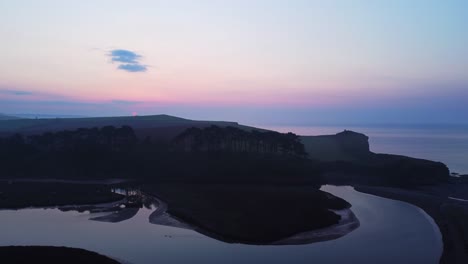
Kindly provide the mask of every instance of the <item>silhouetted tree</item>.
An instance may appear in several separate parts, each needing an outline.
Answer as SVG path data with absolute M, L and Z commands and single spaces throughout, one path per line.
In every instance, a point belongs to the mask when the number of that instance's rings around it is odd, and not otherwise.
M 257 130 L 248 131 L 233 127 L 221 127 L 213 125 L 202 129 L 193 127 L 187 129 L 175 138 L 173 142 L 177 149 L 189 152 L 196 152 L 200 151 L 207 152 L 214 152 L 218 151 L 231 152 L 241 152 L 254 153 L 275 154 L 292 155 L 301 157 L 305 157 L 307 154 L 298 136 L 292 133 L 284 134 L 270 131 L 266 132 L 261 132 Z

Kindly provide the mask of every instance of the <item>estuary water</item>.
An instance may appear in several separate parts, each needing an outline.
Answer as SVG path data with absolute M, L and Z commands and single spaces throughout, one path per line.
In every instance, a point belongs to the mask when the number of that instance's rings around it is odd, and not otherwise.
M 0 210 L 1 227 L 0 246 L 15 245 L 46 245 L 76 247 L 91 250 L 112 257 L 125 263 L 143 264 L 158 263 L 310 263 L 420 263 L 428 264 L 437 263 L 442 251 L 442 242 L 440 232 L 429 217 L 420 209 L 409 204 L 377 197 L 357 192 L 351 187 L 325 186 L 321 189 L 349 201 L 352 205 L 351 209 L 360 221 L 360 227 L 338 239 L 302 245 L 263 246 L 225 243 L 198 233 L 185 224 L 175 228 L 168 223 L 151 224 L 149 220 L 150 215 L 155 209 L 141 208 L 135 216 L 125 221 L 115 223 L 99 222 L 88 219 L 97 216 L 88 212 L 63 212 L 57 209 Z M 288 213 L 283 211 L 277 213 Z
M 345 126 L 341 125 L 339 126 L 259 126 L 261 127 L 281 132 L 292 132 L 301 135 L 320 135 L 335 134 L 346 129 L 366 134 L 369 138 L 370 148 L 372 152 L 379 153 L 396 154 L 425 159 L 443 162 L 447 165 L 451 172 L 464 174 L 468 174 L 468 126 L 456 125 L 401 125 Z

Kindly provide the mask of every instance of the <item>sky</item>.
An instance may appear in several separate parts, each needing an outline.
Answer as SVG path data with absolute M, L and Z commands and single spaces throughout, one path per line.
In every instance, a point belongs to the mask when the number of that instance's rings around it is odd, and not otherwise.
M 468 1 L 462 0 L 352 0 L 240 0 L 156 1 L 83 0 L 77 1 L 49 0 L 0 0 L 0 114 L 42 114 L 97 116 L 167 114 L 195 119 L 239 121 L 248 124 L 293 125 L 356 123 L 468 123 Z

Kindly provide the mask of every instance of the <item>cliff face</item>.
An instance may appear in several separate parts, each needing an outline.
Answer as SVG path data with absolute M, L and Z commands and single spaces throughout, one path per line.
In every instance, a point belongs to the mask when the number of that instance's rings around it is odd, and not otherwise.
M 335 135 L 313 136 L 302 136 L 300 141 L 304 144 L 306 151 L 311 159 L 322 161 L 356 161 L 372 154 L 369 149 L 368 137 L 363 134 L 346 130 Z
M 411 186 L 431 184 L 435 184 L 448 181 L 449 171 L 445 164 L 438 162 L 396 155 L 380 154 L 371 153 L 369 146 L 368 137 L 363 134 L 345 130 L 335 135 L 317 136 L 304 136 L 300 138 L 310 158 L 321 162 L 324 173 L 329 181 L 339 184 L 354 184 L 401 185 Z
M 368 140 L 369 139 L 365 134 L 358 133 L 351 131 L 346 130 L 342 132 L 335 135 L 337 143 L 344 152 L 354 155 L 363 156 L 370 154 L 370 150 Z

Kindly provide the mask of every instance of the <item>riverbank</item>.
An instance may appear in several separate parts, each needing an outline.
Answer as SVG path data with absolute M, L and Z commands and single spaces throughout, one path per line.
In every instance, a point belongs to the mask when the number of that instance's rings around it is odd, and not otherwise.
M 112 192 L 111 187 L 107 185 L 95 184 L 78 184 L 70 183 L 48 182 L 12 182 L 0 181 L 0 209 L 19 209 L 31 207 L 50 207 L 72 205 L 83 205 L 107 203 L 121 200 L 126 196 Z
M 457 264 L 468 263 L 468 203 L 456 200 L 450 199 L 446 196 L 438 195 L 447 192 L 448 185 L 441 185 L 438 192 L 436 188 L 431 188 L 431 191 L 426 189 L 417 189 L 413 190 L 397 188 L 355 185 L 355 190 L 360 192 L 374 195 L 390 199 L 402 201 L 415 205 L 425 211 L 428 215 L 432 217 L 438 226 L 441 232 L 444 246 L 442 255 L 440 261 L 441 264 Z M 456 188 L 454 186 L 449 187 Z
M 37 177 L 39 178 L 0 178 L 0 182 L 8 182 L 9 184 L 16 183 L 55 183 L 74 184 L 97 185 L 111 185 L 122 184 L 127 183 L 133 181 L 129 179 L 116 179 L 114 178 L 93 180 L 89 179 L 78 179 L 74 180 L 70 179 L 48 178 Z
M 111 264 L 119 264 L 119 262 L 108 257 L 94 252 L 76 248 L 45 246 L 8 246 L 4 247 L 0 247 L 0 258 L 3 263 L 38 263 L 59 264 L 63 263 L 74 264 L 90 263 Z
M 155 185 L 146 185 L 141 189 L 146 193 L 156 196 L 169 205 L 167 212 L 173 217 L 193 227 L 199 232 L 219 240 L 230 243 L 238 243 L 260 245 L 271 244 L 299 233 L 326 228 L 340 223 L 341 216 L 330 210 L 338 210 L 349 209 L 351 205 L 344 200 L 322 191 L 312 186 L 275 186 L 212 184 L 201 185 L 197 184 L 159 184 Z M 287 213 L 278 213 L 282 211 L 287 211 Z

